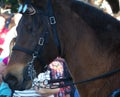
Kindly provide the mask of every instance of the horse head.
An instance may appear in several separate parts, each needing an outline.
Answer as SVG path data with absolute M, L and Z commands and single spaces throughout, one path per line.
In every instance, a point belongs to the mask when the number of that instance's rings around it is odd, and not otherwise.
M 5 82 L 7 82 L 10 86 L 10 88 L 14 90 L 17 89 L 21 90 L 26 89 L 31 87 L 31 83 L 32 79 L 36 77 L 36 75 L 43 71 L 45 66 L 51 62 L 51 61 L 57 57 L 58 53 L 58 49 L 55 42 L 54 35 L 52 31 L 53 27 L 52 29 L 51 23 L 49 20 L 50 17 L 49 16 L 47 12 L 47 9 L 44 9 L 43 6 L 38 7 L 37 8 L 36 2 L 31 2 L 33 3 L 29 3 L 28 7 L 32 7 L 33 10 L 34 8 L 35 13 L 31 15 L 30 13 L 29 15 L 29 8 L 24 12 L 22 17 L 19 23 L 17 28 L 17 32 L 18 36 L 17 37 L 15 46 L 13 47 L 13 51 L 7 68 L 5 72 L 4 73 L 5 77 L 4 78 Z M 43 5 L 46 0 L 41 0 L 40 3 L 42 2 Z M 45 5 L 47 8 L 47 4 L 45 2 Z

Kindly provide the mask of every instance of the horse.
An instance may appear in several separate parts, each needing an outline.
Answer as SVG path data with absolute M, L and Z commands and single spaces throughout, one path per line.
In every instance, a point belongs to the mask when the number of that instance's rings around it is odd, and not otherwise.
M 6 69 L 3 74 L 4 81 L 8 83 L 11 89 L 16 90 L 20 90 L 29 89 L 31 86 L 32 80 L 34 76 L 44 71 L 44 67 L 51 62 L 58 56 L 64 58 L 66 61 L 75 85 L 76 85 L 81 96 L 82 97 L 114 97 L 112 96 L 108 96 L 112 94 L 111 93 L 115 94 L 117 89 L 119 89 L 120 85 L 120 72 L 119 74 L 120 62 L 120 22 L 111 16 L 96 8 L 92 6 L 81 1 L 71 0 L 32 0 L 31 2 L 27 0 L 21 0 L 22 7 L 19 11 L 22 13 L 22 17 L 18 25 L 17 30 L 18 35 L 16 39 L 16 43 L 14 47 L 13 46 L 13 51 L 10 60 Z M 26 5 L 28 7 L 25 11 Z M 83 83 L 80 84 L 81 80 Z M 79 82 L 79 84 L 76 83 Z

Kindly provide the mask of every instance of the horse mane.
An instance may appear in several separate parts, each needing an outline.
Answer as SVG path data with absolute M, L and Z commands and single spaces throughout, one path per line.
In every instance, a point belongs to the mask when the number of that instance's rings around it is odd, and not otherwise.
M 120 52 L 119 48 L 120 48 L 120 22 L 118 20 L 106 13 L 101 10 L 98 9 L 90 5 L 80 1 L 73 1 L 72 5 L 71 6 L 72 10 L 76 12 L 95 32 L 96 37 L 97 35 L 97 39 L 101 47 L 102 46 L 106 51 L 106 49 L 110 52 L 108 53 L 113 53 L 113 51 L 118 53 L 118 51 Z

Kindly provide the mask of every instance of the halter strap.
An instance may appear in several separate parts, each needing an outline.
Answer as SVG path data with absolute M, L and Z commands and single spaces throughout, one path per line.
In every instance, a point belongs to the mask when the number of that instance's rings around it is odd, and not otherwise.
M 24 52 L 30 55 L 32 55 L 34 51 L 21 47 L 17 45 L 15 45 L 12 49 L 12 50 L 16 50 Z
M 61 53 L 61 47 L 60 42 L 57 31 L 56 26 L 56 22 L 53 11 L 52 6 L 51 0 L 48 0 L 48 11 L 49 21 L 51 25 L 53 35 L 54 39 L 54 41 L 58 49 L 59 55 L 60 57 Z

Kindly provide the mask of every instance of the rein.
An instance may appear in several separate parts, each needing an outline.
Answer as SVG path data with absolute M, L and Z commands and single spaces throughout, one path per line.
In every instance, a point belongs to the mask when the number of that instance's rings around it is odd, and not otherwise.
M 120 72 L 120 68 L 115 70 L 114 70 L 100 75 L 95 77 L 90 78 L 85 80 L 83 80 L 76 82 L 72 82 L 72 78 L 62 79 L 50 80 L 46 80 L 44 81 L 44 85 L 46 85 L 54 83 L 57 83 L 60 82 L 58 83 L 66 81 L 68 83 L 65 84 L 53 85 L 55 87 L 50 87 L 54 89 L 55 88 L 61 88 L 72 85 L 83 84 L 93 81 L 94 81 L 108 77 L 116 73 Z

